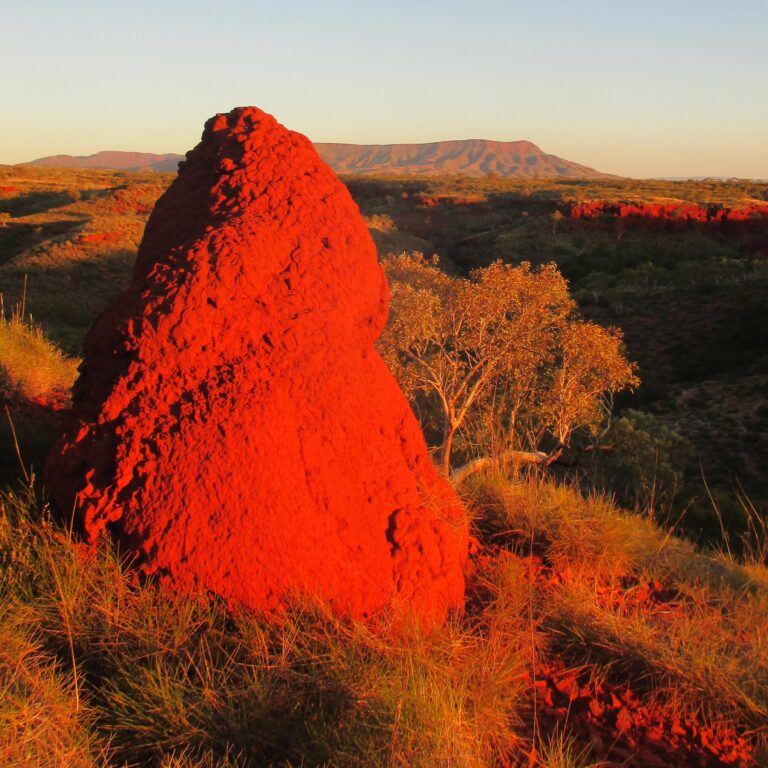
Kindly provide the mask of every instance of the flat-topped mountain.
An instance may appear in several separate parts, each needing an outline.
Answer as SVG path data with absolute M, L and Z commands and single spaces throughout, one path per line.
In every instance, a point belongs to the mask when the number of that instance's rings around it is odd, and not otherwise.
M 481 176 L 492 173 L 505 177 L 568 177 L 595 178 L 609 175 L 544 152 L 536 145 L 528 141 L 501 142 L 478 139 L 412 144 L 366 145 L 328 143 L 315 145 L 319 154 L 336 172 L 359 174 L 384 173 Z
M 183 159 L 183 155 L 171 153 L 165 154 L 119 151 L 103 151 L 87 156 L 75 156 L 64 154 L 44 157 L 32 161 L 26 164 L 55 167 L 90 168 L 98 169 L 121 170 L 132 172 L 147 171 L 168 172 L 175 172 L 179 161 Z
M 327 143 L 318 143 L 314 145 L 319 154 L 335 172 L 345 174 L 398 174 L 482 176 L 491 173 L 504 177 L 550 178 L 557 177 L 597 178 L 610 176 L 585 166 L 544 152 L 536 145 L 528 141 L 503 142 L 477 139 L 414 144 L 394 144 L 382 145 Z M 87 156 L 55 155 L 34 160 L 29 164 L 59 167 L 82 167 L 112 169 L 130 171 L 175 171 L 178 161 L 183 159 L 183 155 L 109 151 Z

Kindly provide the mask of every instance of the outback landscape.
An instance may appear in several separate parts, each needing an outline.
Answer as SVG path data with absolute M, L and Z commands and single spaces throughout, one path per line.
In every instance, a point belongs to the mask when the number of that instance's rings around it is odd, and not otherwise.
M 541 152 L 532 144 L 401 145 L 399 151 L 310 144 L 254 109 L 212 119 L 175 182 L 178 157 L 115 153 L 82 166 L 66 162 L 0 166 L 0 392 L 3 401 L 0 620 L 0 761 L 7 765 L 70 766 L 760 766 L 768 762 L 768 342 L 768 184 L 749 180 L 640 181 L 609 176 Z

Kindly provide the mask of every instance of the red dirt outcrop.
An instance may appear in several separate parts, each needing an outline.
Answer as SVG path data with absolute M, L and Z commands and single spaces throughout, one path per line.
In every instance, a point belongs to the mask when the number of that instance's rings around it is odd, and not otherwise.
M 240 108 L 207 121 L 201 143 L 187 155 L 176 180 L 157 203 L 148 222 L 129 289 L 95 322 L 86 339 L 80 378 L 74 388 L 72 423 L 49 457 L 46 470 L 48 489 L 61 511 L 75 510 L 90 541 L 108 529 L 144 573 L 160 575 L 184 591 L 212 591 L 234 604 L 269 612 L 295 593 L 326 599 L 338 614 L 364 619 L 389 606 L 411 610 L 432 624 L 462 606 L 468 534 L 464 510 L 449 485 L 432 466 L 418 424 L 398 386 L 372 345 L 386 322 L 389 292 L 366 225 L 348 192 L 304 136 L 289 131 L 257 108 Z
M 687 229 L 705 229 L 719 231 L 745 231 L 755 227 L 762 227 L 768 220 L 768 204 L 753 204 L 738 208 L 715 204 L 703 206 L 692 203 L 662 203 L 586 201 L 571 206 L 569 213 L 571 219 L 586 222 L 606 223 L 615 220 L 623 220 L 641 229 L 671 231 L 683 231 Z
M 755 765 L 754 750 L 746 738 L 728 723 L 710 724 L 699 716 L 675 714 L 670 705 L 665 708 L 650 705 L 626 685 L 617 685 L 598 678 L 593 667 L 569 668 L 560 660 L 538 663 L 535 674 L 527 676 L 534 686 L 539 729 L 552 732 L 567 730 L 579 743 L 589 746 L 593 759 L 600 757 L 606 765 L 642 766 L 646 768 L 667 768 L 697 766 L 703 768 L 721 768 L 725 766 L 748 768 Z M 531 765 L 543 765 L 533 754 Z

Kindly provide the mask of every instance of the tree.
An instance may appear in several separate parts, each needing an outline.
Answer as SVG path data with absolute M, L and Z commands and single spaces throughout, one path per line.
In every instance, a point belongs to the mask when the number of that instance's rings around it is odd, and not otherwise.
M 7 226 L 7 222 L 11 220 L 11 216 L 9 213 L 5 212 L 0 212 L 0 226 L 5 227 Z
M 436 259 L 427 260 L 420 254 L 400 254 L 384 261 L 391 288 L 390 321 L 380 340 L 379 349 L 409 398 L 421 402 L 440 425 L 440 464 L 448 475 L 457 435 L 462 435 L 465 458 L 482 453 L 453 474 L 459 480 L 490 462 L 489 452 L 518 462 L 550 463 L 558 457 L 576 429 L 595 429 L 604 418 L 612 393 L 635 383 L 634 366 L 623 358 L 620 334 L 580 320 L 564 279 L 552 263 L 535 270 L 526 262 L 516 268 L 499 262 L 472 272 L 469 279 L 452 278 L 440 270 Z
M 591 295 L 592 301 L 596 304 L 600 302 L 610 288 L 612 283 L 612 279 L 608 274 L 599 271 L 595 271 L 589 273 L 581 282 L 582 288 Z
M 552 233 L 556 234 L 559 224 L 565 219 L 565 217 L 560 210 L 555 210 L 549 217 L 552 223 Z

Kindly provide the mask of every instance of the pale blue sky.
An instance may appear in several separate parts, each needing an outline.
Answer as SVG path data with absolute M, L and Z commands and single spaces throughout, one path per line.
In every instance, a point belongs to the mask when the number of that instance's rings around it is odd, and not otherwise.
M 0 70 L 4 73 L 0 103 L 0 162 L 19 162 L 55 153 L 88 154 L 105 149 L 182 153 L 196 144 L 206 117 L 244 103 L 257 105 L 314 140 L 365 143 L 419 142 L 461 138 L 529 139 L 547 151 L 609 172 L 635 176 L 729 175 L 768 178 L 768 0 L 568 0 L 442 2 L 393 0 L 383 3 L 296 0 L 286 3 L 237 0 L 131 0 L 0 0 Z

